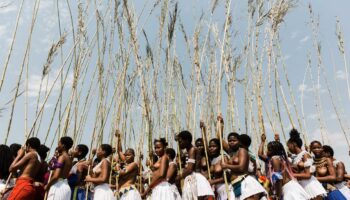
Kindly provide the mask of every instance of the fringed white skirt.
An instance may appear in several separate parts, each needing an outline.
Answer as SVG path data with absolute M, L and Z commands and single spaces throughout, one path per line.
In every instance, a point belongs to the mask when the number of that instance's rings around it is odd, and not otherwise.
M 347 186 L 345 182 L 342 182 L 335 185 L 335 187 L 343 194 L 346 199 L 350 199 L 350 190 Z
M 236 196 L 236 200 L 243 200 L 254 195 L 262 193 L 266 195 L 267 195 L 267 193 L 263 186 L 259 183 L 256 179 L 249 175 L 250 176 L 245 177 L 241 184 L 241 196 L 237 197 Z
M 67 179 L 59 179 L 56 183 L 51 186 L 48 195 L 47 200 L 66 200 L 71 198 L 71 189 L 68 184 Z
M 121 197 L 120 195 L 120 200 L 142 200 L 141 196 L 138 190 L 134 189 L 132 190 L 130 190 L 122 195 Z
M 151 199 L 152 200 L 166 200 L 164 199 L 171 200 L 175 200 L 175 198 L 172 194 L 171 186 L 168 182 L 164 181 L 159 184 L 152 190 Z
M 94 187 L 94 200 L 116 200 L 116 198 L 113 193 L 113 192 L 110 188 L 108 184 L 104 183 L 105 184 L 101 184 Z
M 173 184 L 170 186 L 173 194 L 174 194 L 175 200 L 182 200 L 181 196 L 176 185 L 174 184 Z
M 314 198 L 318 196 L 323 196 L 323 197 L 327 196 L 327 192 L 326 191 L 318 180 L 313 176 L 312 175 L 310 179 L 302 180 L 299 181 L 300 184 L 308 194 L 310 198 Z
M 195 177 L 196 181 L 197 189 L 197 195 L 198 197 L 207 196 L 214 196 L 214 193 L 209 182 L 208 181 L 202 174 L 198 173 L 193 173 Z
M 282 189 L 283 195 L 283 199 L 286 200 L 306 200 L 311 199 L 307 192 L 306 192 L 296 180 L 290 180 L 289 182 L 284 185 Z
M 184 185 L 182 193 L 182 199 L 185 200 L 191 200 L 199 198 L 197 197 L 210 196 L 214 196 L 214 193 L 208 181 L 202 174 L 194 172 L 186 177 L 184 181 Z
M 225 200 L 229 199 L 230 200 L 234 200 L 235 198 L 231 184 L 228 185 L 228 189 L 229 195 L 227 195 L 227 192 L 226 187 L 224 183 L 220 183 L 222 184 L 217 184 L 215 187 L 217 193 L 217 197 L 216 200 Z

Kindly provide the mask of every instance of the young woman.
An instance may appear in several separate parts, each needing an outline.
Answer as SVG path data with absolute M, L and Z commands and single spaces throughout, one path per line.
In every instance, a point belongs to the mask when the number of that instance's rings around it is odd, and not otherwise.
M 181 200 L 181 197 L 177 187 L 176 184 L 177 168 L 178 170 L 176 162 L 174 161 L 176 156 L 176 154 L 175 150 L 171 148 L 167 148 L 165 152 L 168 157 L 170 162 L 169 163 L 169 167 L 167 173 L 166 179 L 171 185 L 171 189 L 173 194 L 175 198 L 175 200 Z
M 231 178 L 232 182 L 231 182 L 236 199 L 255 200 L 261 199 L 267 197 L 267 192 L 261 185 L 253 176 L 249 175 L 249 166 L 250 158 L 248 150 L 243 146 L 241 144 L 236 156 L 231 157 L 228 163 L 223 162 L 221 165 L 223 169 L 227 169 L 231 170 L 232 177 Z M 243 139 L 247 137 L 247 135 L 243 136 L 239 136 L 239 140 Z
M 343 162 L 340 161 L 335 159 L 334 157 L 334 153 L 333 148 L 327 145 L 323 145 L 323 152 L 324 156 L 331 159 L 336 172 L 336 182 L 335 187 L 347 198 L 345 199 L 350 199 L 350 190 L 347 186 L 344 176 L 346 173 L 345 167 Z
M 144 193 L 143 192 L 142 197 L 146 197 L 150 192 L 152 192 L 151 197 L 152 200 L 162 200 L 164 199 L 175 200 L 174 196 L 170 195 L 172 192 L 169 182 L 167 182 L 166 177 L 169 165 L 169 159 L 165 152 L 167 145 L 165 138 L 160 138 L 162 139 L 158 139 L 154 140 L 154 149 L 156 154 L 159 158 L 159 159 L 153 166 L 152 179 L 151 183 Z
M 95 185 L 94 190 L 94 195 L 93 199 L 104 200 L 113 200 L 117 199 L 115 198 L 113 193 L 109 186 L 109 179 L 111 167 L 111 165 L 110 161 L 108 157 L 112 154 L 112 147 L 108 144 L 102 144 L 98 149 L 96 153 L 97 158 L 100 160 L 99 164 L 98 164 L 94 167 L 92 171 L 92 175 L 88 175 L 85 180 L 87 182 L 93 183 Z
M 222 143 L 224 151 L 231 157 L 236 155 L 238 151 L 239 147 L 239 134 L 235 132 L 228 133 L 227 142 L 224 140 L 223 139 Z M 222 116 L 218 114 L 217 119 L 217 123 L 221 122 L 220 123 L 221 127 L 221 133 L 223 136 L 224 124 L 224 120 Z M 217 139 L 220 139 L 219 131 L 217 131 L 216 135 Z
M 121 159 L 122 157 L 125 164 L 123 165 L 117 164 L 116 167 L 117 173 L 119 176 L 118 180 L 118 184 L 119 188 L 118 189 L 120 200 L 141 200 L 141 196 L 135 185 L 137 180 L 137 176 L 139 172 L 139 167 L 137 162 L 135 162 L 135 153 L 133 149 L 128 149 L 124 152 L 126 153 L 118 152 Z M 119 151 L 121 151 L 121 148 L 118 148 Z
M 47 182 L 45 177 L 49 174 L 49 166 L 47 162 L 46 163 L 47 153 L 48 153 L 50 149 L 46 146 L 42 144 L 39 149 L 38 151 L 39 157 L 40 155 L 41 163 L 40 168 L 34 184 L 37 192 L 37 196 L 36 199 L 39 200 L 43 200 L 45 196 L 45 194 L 44 187 Z
M 75 200 L 84 200 L 87 198 L 85 197 L 86 193 L 85 182 L 84 182 L 86 175 L 87 177 L 88 168 L 86 164 L 86 156 L 89 151 L 89 149 L 86 145 L 82 144 L 78 144 L 72 152 L 72 157 L 77 159 L 77 160 L 71 169 L 70 172 L 69 179 L 68 177 L 70 188 L 71 186 L 72 194 L 72 199 Z M 88 194 L 87 200 L 88 200 L 92 199 L 92 195 L 89 191 Z
M 328 200 L 346 200 L 346 199 L 341 193 L 333 184 L 336 180 L 336 175 L 335 168 L 334 168 L 332 160 L 330 158 L 324 157 L 322 144 L 318 141 L 312 141 L 310 145 L 311 150 L 314 155 L 315 174 L 317 178 L 323 185 L 327 190 L 328 194 L 326 198 Z
M 48 194 L 48 199 L 51 200 L 63 200 L 70 199 L 71 197 L 71 190 L 68 184 L 67 178 L 69 175 L 70 170 L 72 166 L 72 161 L 69 155 L 68 154 L 69 148 L 70 150 L 73 145 L 73 140 L 69 137 L 62 137 L 59 142 L 56 150 L 57 150 L 59 154 L 58 159 L 53 161 L 53 171 L 51 179 L 49 181 L 45 187 L 45 191 L 49 191 Z
M 208 179 L 209 179 L 208 166 L 206 157 L 205 153 L 205 149 L 204 145 L 203 138 L 198 138 L 195 142 L 196 150 L 197 148 L 196 161 L 196 169 L 195 171 L 202 174 L 202 175 Z M 205 126 L 204 129 L 205 131 Z
M 182 199 L 186 200 L 195 199 L 214 199 L 214 194 L 208 181 L 202 174 L 195 172 L 196 159 L 197 150 L 192 144 L 192 134 L 188 131 L 182 131 L 177 135 L 177 139 L 180 149 L 185 151 L 186 162 L 182 172 L 177 176 L 177 180 L 184 179 L 184 184 L 182 194 Z
M 308 194 L 311 199 L 316 200 L 322 200 L 327 193 L 318 180 L 312 175 L 313 171 L 311 168 L 313 164 L 313 160 L 310 154 L 306 151 L 301 149 L 303 145 L 303 143 L 300 137 L 300 133 L 297 130 L 293 129 L 290 132 L 290 138 L 287 143 L 288 148 L 291 153 L 296 155 L 292 160 L 292 165 L 293 175 Z
M 213 185 L 217 194 L 216 200 L 225 200 L 230 199 L 234 200 L 235 198 L 232 188 L 230 184 L 226 186 L 225 181 L 223 176 L 224 174 L 223 170 L 221 166 L 222 161 L 222 157 L 220 154 L 220 147 L 221 149 L 220 141 L 216 138 L 214 138 L 209 141 L 209 152 L 210 160 L 211 164 L 210 169 L 212 175 L 212 179 L 209 181 L 211 185 Z M 225 154 L 224 160 L 225 158 L 224 162 L 228 162 L 228 158 Z M 226 175 L 228 181 L 230 177 L 228 173 Z
M 297 200 L 306 200 L 310 199 L 309 195 L 305 191 L 293 177 L 286 153 L 282 144 L 278 141 L 274 141 L 267 144 L 268 151 L 268 155 L 270 158 L 268 162 L 268 176 L 272 185 L 271 190 L 271 197 L 274 199 Z

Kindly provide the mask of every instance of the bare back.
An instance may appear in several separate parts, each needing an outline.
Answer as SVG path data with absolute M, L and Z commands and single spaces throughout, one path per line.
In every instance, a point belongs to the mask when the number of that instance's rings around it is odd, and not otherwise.
M 21 177 L 29 177 L 33 179 L 36 177 L 39 171 L 41 163 L 39 159 L 39 155 L 35 152 L 30 152 L 26 154 L 19 163 L 23 161 L 22 169 L 22 173 Z

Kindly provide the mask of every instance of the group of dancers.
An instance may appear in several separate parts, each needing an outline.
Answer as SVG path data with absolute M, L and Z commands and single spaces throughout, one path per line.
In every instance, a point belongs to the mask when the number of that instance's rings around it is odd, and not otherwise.
M 343 200 L 350 199 L 350 191 L 348 183 L 350 176 L 346 172 L 344 163 L 334 158 L 334 150 L 329 146 L 323 145 L 318 141 L 314 141 L 309 145 L 304 145 L 299 132 L 293 128 L 290 132 L 290 137 L 285 146 L 280 142 L 278 137 L 266 144 L 266 135 L 261 135 L 261 142 L 257 156 L 250 151 L 251 139 L 247 134 L 229 133 L 227 138 L 222 138 L 224 122 L 221 114 L 217 118 L 218 129 L 215 137 L 207 141 L 206 127 L 204 123 L 200 122 L 203 137 L 193 141 L 193 135 L 188 131 L 182 131 L 176 135 L 177 144 L 175 149 L 169 147 L 165 138 L 155 139 L 153 143 L 153 151 L 143 166 L 141 157 L 136 160 L 134 148 L 122 149 L 120 134 L 116 132 L 117 144 L 115 149 L 109 144 L 101 144 L 97 150 L 92 150 L 89 154 L 89 148 L 83 144 L 76 145 L 73 149 L 74 141 L 69 137 L 61 137 L 53 157 L 47 160 L 47 155 L 50 149 L 41 143 L 39 139 L 34 137 L 28 139 L 24 145 L 14 144 L 9 147 L 5 145 L 0 145 L 0 185 L 1 199 L 16 200 L 93 200 L 139 200 L 143 199 L 156 200 L 266 200 L 270 199 L 277 200 Z

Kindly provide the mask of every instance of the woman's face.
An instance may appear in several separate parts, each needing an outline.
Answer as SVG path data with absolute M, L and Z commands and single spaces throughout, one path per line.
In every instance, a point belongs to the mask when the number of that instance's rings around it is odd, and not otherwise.
M 187 145 L 186 141 L 179 137 L 177 140 L 179 145 L 180 149 L 185 149 Z
M 159 157 L 163 156 L 165 151 L 163 144 L 160 142 L 155 142 L 154 147 L 156 155 Z
M 201 141 L 197 141 L 195 145 L 196 145 L 196 149 L 197 148 L 199 152 L 203 152 L 204 150 L 204 146 L 202 141 L 200 140 Z
M 96 155 L 98 159 L 100 159 L 104 157 L 105 153 L 100 146 L 97 150 Z
M 289 151 L 290 152 L 293 154 L 296 154 L 296 147 L 295 146 L 297 145 L 293 144 L 295 143 L 289 142 L 287 144 Z
M 62 152 L 64 148 L 64 146 L 59 140 L 58 145 L 56 149 L 58 152 Z
M 314 143 L 310 146 L 311 148 L 312 153 L 317 157 L 322 157 L 323 150 L 322 145 L 316 142 Z
M 126 163 L 132 163 L 134 160 L 134 156 L 132 152 L 130 151 L 132 150 L 126 150 L 125 154 L 123 155 L 125 155 L 125 159 Z
M 220 150 L 218 145 L 213 141 L 212 140 L 209 144 L 209 155 L 213 157 L 218 155 L 220 154 Z
M 230 149 L 235 150 L 237 150 L 239 147 L 239 142 L 238 138 L 234 136 L 230 136 L 228 139 L 228 142 Z

